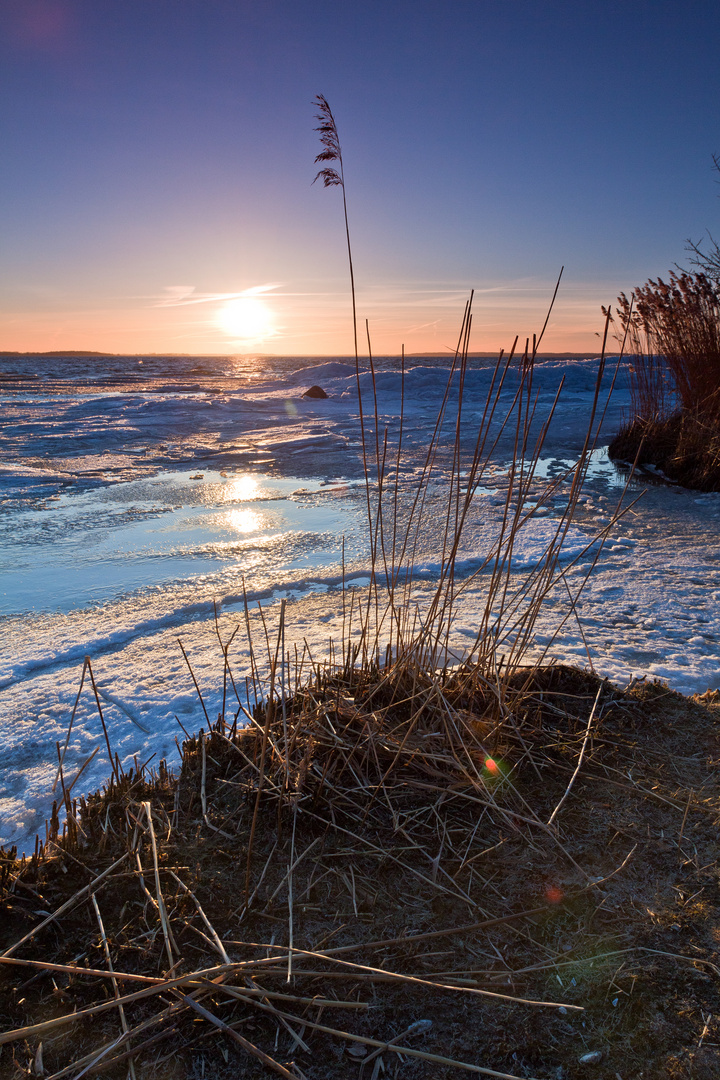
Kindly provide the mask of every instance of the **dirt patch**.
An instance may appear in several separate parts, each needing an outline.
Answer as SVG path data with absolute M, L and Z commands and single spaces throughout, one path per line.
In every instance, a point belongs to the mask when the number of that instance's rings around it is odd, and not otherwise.
M 519 670 L 508 681 L 500 701 L 472 671 L 431 677 L 418 671 L 325 674 L 289 702 L 257 707 L 251 726 L 201 733 L 184 744 L 181 772 L 120 776 L 102 793 L 71 805 L 63 839 L 57 818 L 46 849 L 30 860 L 2 859 L 1 949 L 27 964 L 0 963 L 0 1076 L 98 1076 L 139 1078 L 305 1076 L 308 1080 L 448 1077 L 471 1071 L 548 1080 L 710 1078 L 720 1076 L 719 836 L 720 703 L 711 697 L 686 699 L 655 683 L 623 690 L 570 667 Z

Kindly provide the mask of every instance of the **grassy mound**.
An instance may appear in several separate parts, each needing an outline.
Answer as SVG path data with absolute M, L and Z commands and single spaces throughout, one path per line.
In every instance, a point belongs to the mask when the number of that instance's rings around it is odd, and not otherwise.
M 289 699 L 257 707 L 252 722 L 238 732 L 222 724 L 185 742 L 180 773 L 130 774 L 68 811 L 68 828 L 30 859 L 4 858 L 2 872 L 0 1073 L 4 1076 L 213 1077 L 449 1077 L 461 1073 L 552 1079 L 584 1076 L 711 1079 L 720 1073 L 717 946 L 720 785 L 716 768 L 720 704 L 712 699 L 689 701 L 655 684 L 624 690 L 562 665 L 515 670 L 501 696 L 473 670 L 433 673 L 400 663 L 386 667 L 323 669 Z

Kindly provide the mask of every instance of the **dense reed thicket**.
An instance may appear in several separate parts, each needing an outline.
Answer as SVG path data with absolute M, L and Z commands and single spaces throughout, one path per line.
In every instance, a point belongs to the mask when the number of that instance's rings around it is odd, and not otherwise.
M 625 346 L 634 359 L 630 378 L 631 416 L 610 447 L 610 456 L 657 466 L 668 478 L 686 486 L 706 490 L 720 490 L 720 251 L 714 242 L 709 254 L 692 245 L 698 272 L 670 273 L 668 282 L 651 280 L 634 291 L 629 299 L 624 293 L 618 299 L 618 316 Z

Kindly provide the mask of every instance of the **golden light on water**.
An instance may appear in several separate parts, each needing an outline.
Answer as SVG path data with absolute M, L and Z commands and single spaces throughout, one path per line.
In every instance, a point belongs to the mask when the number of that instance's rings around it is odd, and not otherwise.
M 225 501 L 230 503 L 251 501 L 259 496 L 260 488 L 256 477 L 251 474 L 244 474 L 232 478 L 223 488 L 223 493 Z M 259 531 L 267 524 L 264 515 L 248 508 L 229 509 L 226 515 L 226 521 L 229 528 L 237 533 L 248 534 Z
M 225 486 L 224 491 L 224 499 L 229 502 L 238 501 L 247 501 L 258 497 L 259 489 L 258 483 L 256 478 L 249 474 L 234 477 L 230 483 Z
M 228 522 L 231 528 L 237 532 L 243 534 L 247 534 L 259 531 L 262 528 L 263 522 L 261 515 L 252 510 L 242 509 L 233 510 L 228 513 Z
M 249 342 L 260 341 L 275 334 L 275 320 L 272 310 L 264 301 L 254 296 L 240 296 L 225 302 L 219 310 L 215 320 L 220 329 L 234 339 Z

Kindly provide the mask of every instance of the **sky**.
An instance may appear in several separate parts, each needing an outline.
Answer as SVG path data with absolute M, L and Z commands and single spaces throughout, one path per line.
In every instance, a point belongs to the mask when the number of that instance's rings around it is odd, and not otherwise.
M 602 305 L 687 261 L 686 242 L 720 233 L 720 189 L 712 155 L 720 153 L 720 4 L 703 0 L 411 0 L 253 0 L 0 0 L 0 351 L 91 350 L 121 353 L 349 355 L 354 347 L 341 190 L 312 183 L 319 150 L 313 98 L 324 93 L 334 112 L 342 146 L 362 345 L 366 318 L 376 355 L 454 350 L 465 299 L 475 289 L 472 349 L 493 352 L 540 330 L 561 266 L 564 273 L 542 351 L 598 353 Z

